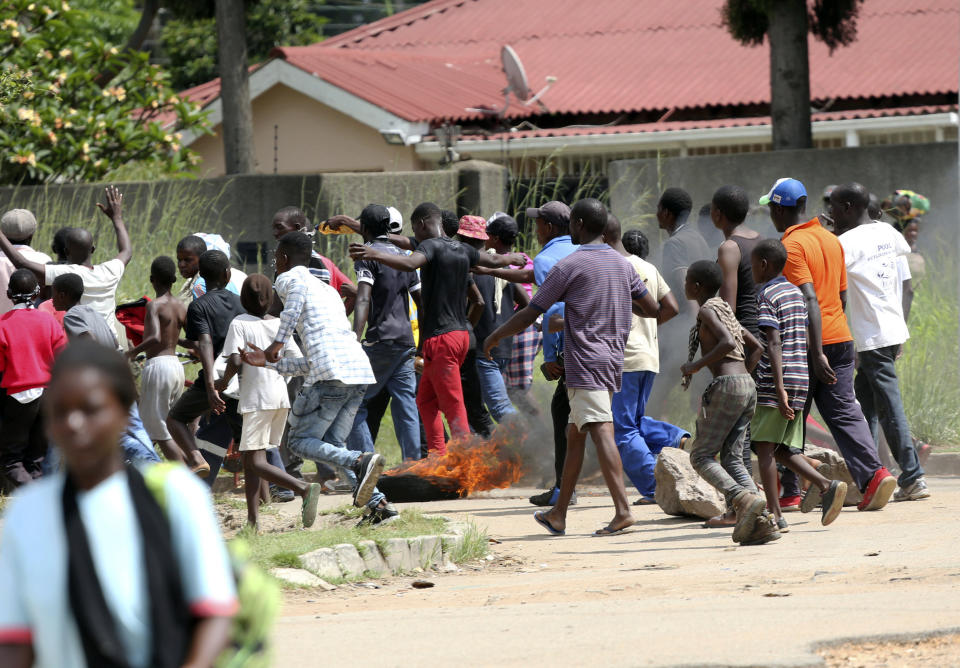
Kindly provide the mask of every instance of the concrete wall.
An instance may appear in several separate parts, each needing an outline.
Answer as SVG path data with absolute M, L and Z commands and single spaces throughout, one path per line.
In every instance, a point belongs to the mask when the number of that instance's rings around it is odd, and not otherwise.
M 258 174 L 274 174 L 274 150 L 276 125 L 277 163 L 277 174 L 294 174 L 353 171 L 412 171 L 422 168 L 413 147 L 387 144 L 377 130 L 371 128 L 282 84 L 277 84 L 253 100 L 254 136 Z M 221 125 L 213 127 L 214 134 L 198 138 L 191 146 L 201 157 L 200 173 L 209 177 L 224 176 L 224 164 Z
M 703 204 L 708 203 L 715 189 L 724 184 L 737 184 L 746 188 L 753 203 L 767 192 L 777 178 L 789 176 L 804 182 L 809 195 L 808 212 L 813 216 L 819 211 L 822 192 L 827 185 L 858 180 L 881 198 L 898 188 L 908 188 L 926 195 L 931 201 L 932 211 L 924 221 L 942 231 L 957 230 L 958 178 L 957 143 L 938 143 L 933 144 L 881 146 L 803 151 L 787 151 L 679 158 L 628 160 L 611 162 L 609 169 L 612 209 L 629 227 L 644 223 L 656 231 L 655 212 L 660 190 L 676 185 L 687 190 L 694 200 L 694 215 Z

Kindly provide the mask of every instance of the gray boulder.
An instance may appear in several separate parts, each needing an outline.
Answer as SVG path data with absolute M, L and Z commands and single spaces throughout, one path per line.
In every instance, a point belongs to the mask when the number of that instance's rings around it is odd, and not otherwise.
M 664 448 L 659 454 L 654 472 L 656 484 L 655 500 L 662 510 L 669 515 L 701 517 L 706 520 L 725 511 L 725 503 L 722 495 L 697 474 L 690 462 L 689 454 L 677 448 Z

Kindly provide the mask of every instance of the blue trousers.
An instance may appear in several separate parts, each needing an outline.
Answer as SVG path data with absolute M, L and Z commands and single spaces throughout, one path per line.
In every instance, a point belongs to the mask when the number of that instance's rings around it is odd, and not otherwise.
M 347 447 L 351 450 L 363 452 L 375 452 L 374 443 L 367 421 L 368 403 L 385 388 L 392 400 L 391 411 L 396 435 L 404 461 L 420 459 L 420 427 L 418 411 L 416 403 L 417 381 L 414 365 L 415 348 L 391 342 L 379 342 L 372 344 L 365 344 L 364 349 L 370 361 L 377 382 L 368 386 L 362 402 L 356 414 L 350 435 L 347 440 Z
M 643 497 L 653 499 L 655 492 L 654 468 L 657 454 L 665 447 L 679 447 L 681 440 L 690 436 L 689 432 L 673 425 L 645 416 L 645 410 L 657 373 L 650 371 L 623 372 L 621 390 L 613 395 L 612 404 L 615 437 L 625 473 Z
M 508 394 L 503 374 L 510 360 L 501 358 L 489 360 L 481 352 L 476 359 L 476 366 L 480 381 L 480 385 L 483 401 L 492 417 L 499 423 L 508 415 L 516 412 Z

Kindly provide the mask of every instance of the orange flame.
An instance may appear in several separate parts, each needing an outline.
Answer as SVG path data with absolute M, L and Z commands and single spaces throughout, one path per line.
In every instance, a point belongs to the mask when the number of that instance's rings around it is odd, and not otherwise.
M 444 478 L 456 481 L 461 497 L 475 492 L 508 487 L 522 479 L 525 473 L 522 459 L 518 449 L 509 443 L 517 433 L 501 425 L 490 441 L 483 441 L 478 438 L 454 439 L 447 444 L 446 455 L 431 454 L 428 458 L 416 461 L 407 462 L 394 469 L 385 471 L 383 475 L 412 475 Z

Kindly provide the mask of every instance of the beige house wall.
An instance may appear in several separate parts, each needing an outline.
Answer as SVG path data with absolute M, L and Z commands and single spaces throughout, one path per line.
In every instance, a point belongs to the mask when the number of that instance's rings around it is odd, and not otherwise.
M 277 133 L 277 174 L 364 171 L 415 171 L 423 168 L 412 146 L 388 145 L 377 130 L 365 125 L 282 84 L 277 84 L 253 100 L 254 136 L 258 173 L 274 174 L 274 127 Z M 213 127 L 214 134 L 200 137 L 190 147 L 200 155 L 199 174 L 207 178 L 225 174 L 221 126 Z

